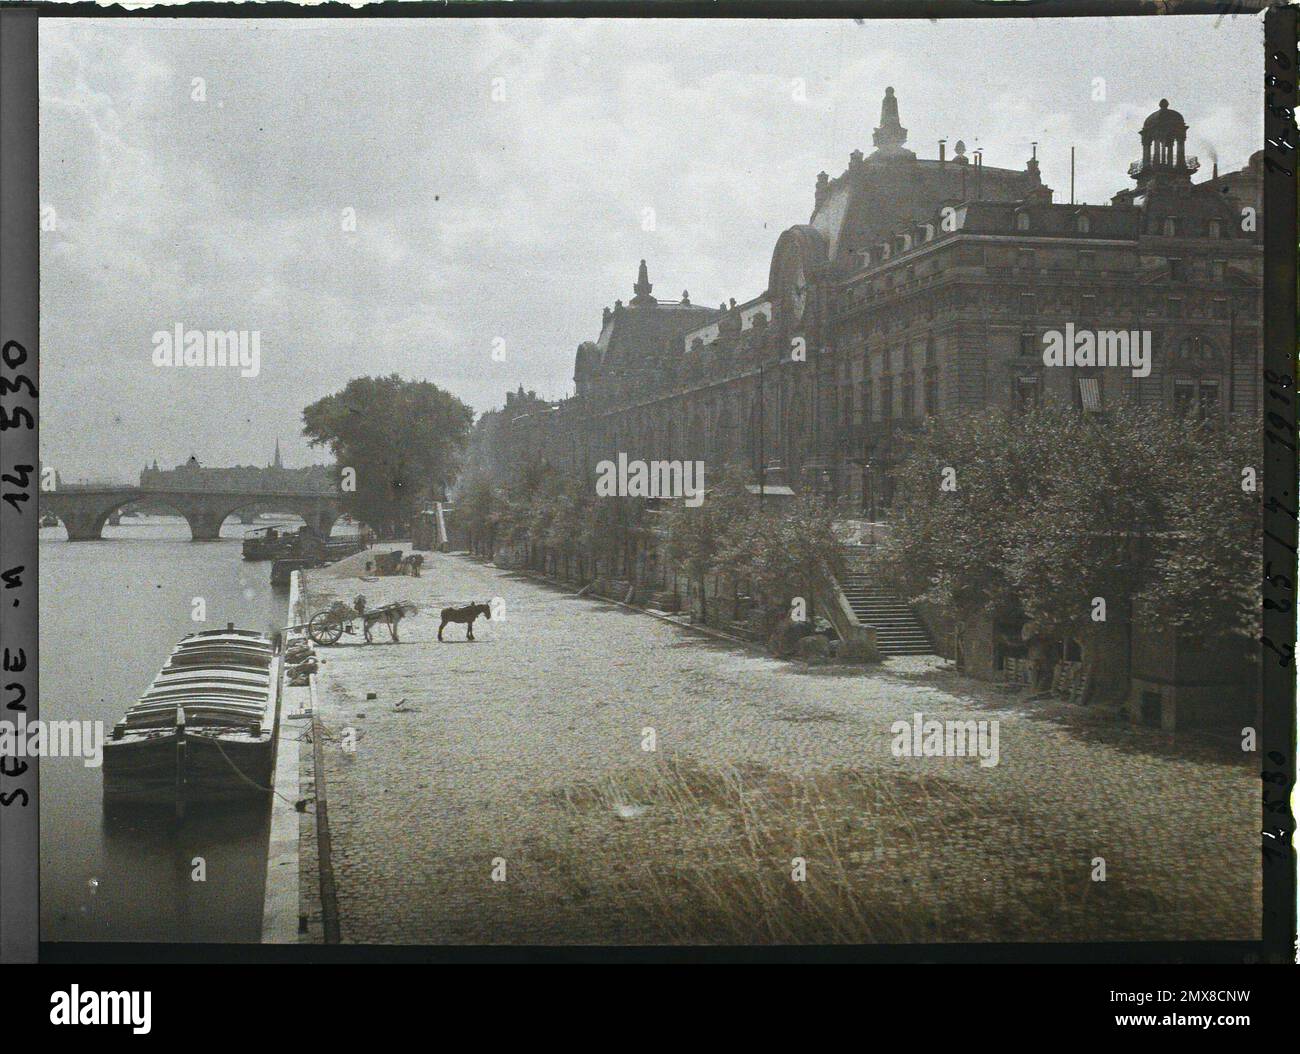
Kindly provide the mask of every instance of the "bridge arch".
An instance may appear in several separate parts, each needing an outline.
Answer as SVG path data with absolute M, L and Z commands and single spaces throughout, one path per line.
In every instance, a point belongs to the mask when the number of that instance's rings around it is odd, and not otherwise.
M 39 493 L 38 511 L 41 516 L 51 512 L 63 522 L 70 541 L 99 540 L 106 522 L 113 513 L 129 505 L 147 502 L 165 505 L 173 509 L 187 521 L 194 541 L 217 540 L 224 519 L 247 507 L 271 502 L 300 516 L 317 531 L 327 535 L 342 512 L 333 496 L 253 493 L 242 494 L 106 488 L 102 490 L 63 490 Z
M 164 505 L 189 521 L 183 502 L 170 499 L 164 494 L 141 495 L 122 492 L 114 493 L 85 493 L 74 491 L 55 491 L 41 494 L 40 514 L 52 513 L 61 521 L 67 532 L 69 541 L 102 540 L 102 529 L 113 514 L 131 505 L 144 503 Z

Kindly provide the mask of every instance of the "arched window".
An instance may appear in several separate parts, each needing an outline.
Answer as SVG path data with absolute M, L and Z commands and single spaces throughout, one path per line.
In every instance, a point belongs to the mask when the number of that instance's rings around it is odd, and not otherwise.
M 1090 233 L 1090 218 L 1085 212 L 1078 215 L 1076 222 L 1078 233 Z
M 1030 230 L 1030 215 L 1026 212 L 1019 212 L 1016 218 L 1016 226 L 1018 230 L 1025 231 Z

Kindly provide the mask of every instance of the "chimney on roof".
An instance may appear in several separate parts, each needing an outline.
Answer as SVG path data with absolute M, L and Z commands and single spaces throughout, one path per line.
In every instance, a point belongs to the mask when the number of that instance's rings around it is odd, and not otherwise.
M 818 174 L 816 183 L 815 194 L 815 208 L 821 206 L 829 190 L 829 176 L 824 170 Z

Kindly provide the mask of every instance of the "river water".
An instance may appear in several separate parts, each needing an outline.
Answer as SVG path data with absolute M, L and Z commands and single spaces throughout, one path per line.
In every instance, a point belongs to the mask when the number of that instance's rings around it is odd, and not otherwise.
M 182 635 L 223 626 L 228 622 L 264 632 L 284 625 L 288 594 L 270 587 L 270 562 L 245 563 L 238 542 L 247 528 L 229 520 L 217 542 L 192 543 L 186 522 L 179 517 L 147 516 L 104 527 L 103 541 L 69 543 L 62 527 L 40 529 L 40 716 L 44 719 L 101 720 L 107 733 L 148 686 Z M 45 758 L 40 762 L 41 936 L 46 941 L 248 942 L 259 941 L 270 806 L 239 806 L 217 813 L 195 809 L 180 827 L 167 812 L 108 819 L 103 814 L 101 771 L 76 758 Z M 206 622 L 192 620 L 195 597 L 206 604 Z

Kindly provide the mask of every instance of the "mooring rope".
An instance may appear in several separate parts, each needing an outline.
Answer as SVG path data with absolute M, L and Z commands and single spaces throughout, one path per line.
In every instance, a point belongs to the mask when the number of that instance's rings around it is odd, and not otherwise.
M 243 772 L 226 753 L 218 737 L 200 735 L 195 738 L 211 742 L 241 780 L 258 790 L 265 793 L 271 793 L 296 809 L 297 803 L 289 799 L 271 787 L 265 787 L 258 784 Z

